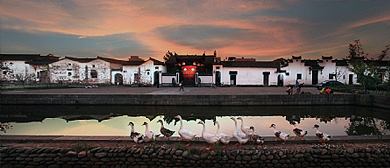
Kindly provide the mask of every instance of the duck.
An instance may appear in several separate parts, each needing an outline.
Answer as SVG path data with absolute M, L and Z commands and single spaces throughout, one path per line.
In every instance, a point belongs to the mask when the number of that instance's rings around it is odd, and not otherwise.
M 252 136 L 254 132 L 251 128 L 250 130 L 250 126 L 246 126 L 245 127 L 244 122 L 242 118 L 243 117 L 239 117 L 236 119 L 241 120 L 241 128 L 242 132 L 248 136 L 250 140 L 251 139 L 251 135 Z
M 293 122 L 290 124 L 294 126 L 293 131 L 295 133 L 295 137 L 292 139 L 295 140 L 297 136 L 301 137 L 301 140 L 304 140 L 304 136 L 307 135 L 308 132 L 303 130 L 299 128 L 297 128 L 296 123 L 297 122 Z
M 264 144 L 264 138 L 262 136 L 258 135 L 256 131 L 255 131 L 253 126 L 250 126 L 250 128 L 253 132 L 253 135 L 252 133 L 251 137 L 254 141 L 254 143 L 259 144 L 258 147 L 261 147 L 262 144 Z
M 285 144 L 289 137 L 289 134 L 279 131 L 276 129 L 276 125 L 275 124 L 271 124 L 270 128 L 273 128 L 274 130 L 274 135 L 278 138 L 274 140 L 277 141 L 279 139 L 284 141 L 283 144 Z
M 206 130 L 205 123 L 203 121 L 199 121 L 198 124 L 201 124 L 203 126 L 202 137 L 206 142 L 210 144 L 210 147 L 207 147 L 206 149 L 208 152 L 211 148 L 211 146 L 212 144 L 215 148 L 215 144 L 221 139 L 217 136 L 212 134 L 207 133 Z
M 329 142 L 331 137 L 330 135 L 329 137 L 329 135 L 318 130 L 319 126 L 320 125 L 315 124 L 313 127 L 313 129 L 317 130 L 316 131 L 316 135 L 319 139 L 319 142 L 326 143 L 324 142 Z
M 128 126 L 131 126 L 131 130 L 130 137 L 135 143 L 136 144 L 132 146 L 135 147 L 136 147 L 138 143 L 142 143 L 144 140 L 144 135 L 140 134 L 142 133 L 135 132 L 134 125 L 134 123 L 133 122 L 129 122 Z
M 235 130 L 232 134 L 232 136 L 239 142 L 235 145 L 238 145 L 239 143 L 240 147 L 242 147 L 242 144 L 244 144 L 250 139 L 248 138 L 247 138 L 246 134 L 242 133 L 240 133 L 237 129 L 237 120 L 233 117 L 230 118 L 234 121 L 235 125 Z
M 148 124 L 149 123 L 145 122 L 141 125 L 145 126 L 145 136 L 149 139 L 144 141 L 147 142 L 151 141 L 149 140 L 156 141 L 156 137 L 160 136 L 159 135 L 159 133 L 157 136 L 157 134 L 153 132 L 148 129 Z
M 165 137 L 166 137 L 168 141 L 169 139 L 175 132 L 175 131 L 170 130 L 166 128 L 163 126 L 163 121 L 161 120 L 156 121 L 160 123 L 161 123 L 160 133 Z
M 187 140 L 188 144 L 187 142 L 186 147 L 189 147 L 190 145 L 190 141 L 194 140 L 196 135 L 196 134 L 188 130 L 184 129 L 183 130 L 183 126 L 182 117 L 179 115 L 177 115 L 173 118 L 181 120 L 180 121 L 180 128 L 178 132 L 178 134 L 179 134 L 181 138 L 180 141 L 183 140 Z
M 218 121 L 214 121 L 215 124 L 217 124 L 217 130 L 216 135 L 220 138 L 220 142 L 224 144 L 225 145 L 221 148 L 223 148 L 223 150 L 230 141 L 233 136 L 225 134 L 226 133 L 222 133 L 218 130 L 220 130 L 220 126 Z

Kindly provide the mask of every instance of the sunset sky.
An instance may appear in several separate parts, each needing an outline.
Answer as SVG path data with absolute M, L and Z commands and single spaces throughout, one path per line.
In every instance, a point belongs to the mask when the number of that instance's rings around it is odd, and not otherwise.
M 335 0 L 261 0 L 257 1 L 245 0 L 203 0 L 176 1 L 170 0 L 142 0 L 138 1 L 124 0 L 0 0 L 0 53 L 35 53 L 45 55 L 51 53 L 57 56 L 94 57 L 99 56 L 126 59 L 133 54 L 144 58 L 153 57 L 161 60 L 168 50 L 181 54 L 202 54 L 205 50 L 207 54 L 213 54 L 215 49 L 220 57 L 252 57 L 258 60 L 272 60 L 280 57 L 289 58 L 293 55 L 299 55 L 307 59 L 315 59 L 330 55 L 336 58 L 345 58 L 348 54 L 348 44 L 359 38 L 369 57 L 377 57 L 390 41 L 390 0 L 365 1 L 361 0 L 347 0 L 343 1 Z

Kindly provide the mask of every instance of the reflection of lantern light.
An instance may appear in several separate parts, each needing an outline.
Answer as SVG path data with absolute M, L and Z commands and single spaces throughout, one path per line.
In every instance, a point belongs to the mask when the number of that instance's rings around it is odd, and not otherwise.
M 196 65 L 196 62 L 193 62 L 193 65 Z
M 186 69 L 188 68 L 184 68 L 184 71 L 188 70 Z
M 192 68 L 191 71 L 194 71 L 196 69 Z
M 182 65 L 185 65 L 185 62 L 183 62 Z

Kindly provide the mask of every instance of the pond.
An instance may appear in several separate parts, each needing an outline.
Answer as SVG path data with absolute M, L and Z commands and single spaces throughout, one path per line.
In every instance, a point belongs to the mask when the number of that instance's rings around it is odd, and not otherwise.
M 0 135 L 65 135 L 88 136 L 128 136 L 131 128 L 126 125 L 131 121 L 135 124 L 136 132 L 145 132 L 145 127 L 141 125 L 145 122 L 149 122 L 149 129 L 155 132 L 159 132 L 160 124 L 156 122 L 160 119 L 164 121 L 164 126 L 172 130 L 176 130 L 174 136 L 178 136 L 177 131 L 180 127 L 180 123 L 173 119 L 175 115 L 180 114 L 183 118 L 184 128 L 189 130 L 200 136 L 202 130 L 202 126 L 196 123 L 200 120 L 205 121 L 207 133 L 216 133 L 216 127 L 212 122 L 216 120 L 220 122 L 222 132 L 231 134 L 234 130 L 234 122 L 229 118 L 241 116 L 247 126 L 252 125 L 259 134 L 263 136 L 273 136 L 273 130 L 268 127 L 272 124 L 276 124 L 278 130 L 288 133 L 293 136 L 291 121 L 297 122 L 299 127 L 308 131 L 308 136 L 315 136 L 315 131 L 311 128 L 315 124 L 320 125 L 320 130 L 333 136 L 366 135 L 384 135 L 389 134 L 390 113 L 387 109 L 353 106 L 236 106 L 32 106 L 1 105 L 0 124 L 12 126 L 8 129 L 0 131 Z M 238 121 L 238 127 L 242 123 Z

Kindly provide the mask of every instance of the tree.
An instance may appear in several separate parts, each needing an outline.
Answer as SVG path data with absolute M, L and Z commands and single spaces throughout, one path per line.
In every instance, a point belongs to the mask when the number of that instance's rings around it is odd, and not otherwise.
M 349 54 L 347 57 L 349 60 L 350 65 L 348 68 L 349 70 L 357 75 L 357 82 L 360 83 L 367 91 L 367 88 L 376 86 L 381 80 L 380 74 L 378 70 L 376 65 L 372 63 L 366 61 L 366 56 L 368 56 L 368 54 L 364 53 L 364 49 L 363 49 L 359 39 L 355 40 L 353 44 L 349 44 Z M 385 55 L 387 52 L 386 50 Z
M 378 60 L 381 61 L 388 55 L 388 52 L 390 48 L 390 45 L 387 45 L 385 49 L 381 51 L 383 52 L 378 56 Z

